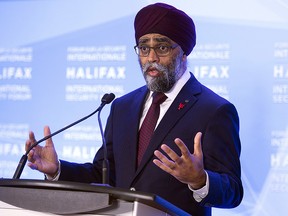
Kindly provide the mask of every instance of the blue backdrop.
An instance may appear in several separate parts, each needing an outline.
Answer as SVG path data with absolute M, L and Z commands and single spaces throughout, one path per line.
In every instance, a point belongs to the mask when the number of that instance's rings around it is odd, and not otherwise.
M 11 178 L 20 158 L 24 152 L 24 144 L 30 130 L 34 131 L 38 139 L 42 138 L 44 125 L 48 125 L 55 131 L 95 110 L 99 106 L 102 95 L 107 92 L 113 92 L 118 97 L 144 84 L 133 47 L 135 43 L 133 25 L 134 16 L 141 7 L 157 1 L 137 1 L 129 0 L 115 1 L 71 0 L 23 1 L 0 1 L 0 108 L 0 177 Z M 242 177 L 245 189 L 244 200 L 240 206 L 231 210 L 214 209 L 214 216 L 239 215 L 267 216 L 286 215 L 284 206 L 288 199 L 288 46 L 288 0 L 270 0 L 214 1 L 210 0 L 170 1 L 162 1 L 169 3 L 183 10 L 193 17 L 197 30 L 197 44 L 193 52 L 189 57 L 189 68 L 199 80 L 217 93 L 234 103 L 238 110 L 240 118 L 242 149 L 241 159 L 242 165 Z M 101 144 L 101 138 L 96 116 L 54 137 L 54 141 L 60 158 L 77 162 L 91 161 L 95 153 Z M 26 167 L 21 178 L 34 179 L 43 179 L 43 175 Z M 104 126 L 109 112 L 109 105 L 102 112 L 102 119 Z

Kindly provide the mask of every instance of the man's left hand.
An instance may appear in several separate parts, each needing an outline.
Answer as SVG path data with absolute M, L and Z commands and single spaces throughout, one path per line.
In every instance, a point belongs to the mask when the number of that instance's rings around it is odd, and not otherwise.
M 199 189 L 205 186 L 206 180 L 206 174 L 204 170 L 203 158 L 203 154 L 201 146 L 201 139 L 202 133 L 198 132 L 194 139 L 194 152 L 192 155 L 185 144 L 181 139 L 177 138 L 175 139 L 175 143 L 181 151 L 181 156 L 177 155 L 170 147 L 165 144 L 161 144 L 161 149 L 168 155 L 166 156 L 158 150 L 155 151 L 154 154 L 158 159 L 154 159 L 153 162 L 160 168 L 164 171 L 170 174 L 183 183 L 188 184 L 195 190 Z

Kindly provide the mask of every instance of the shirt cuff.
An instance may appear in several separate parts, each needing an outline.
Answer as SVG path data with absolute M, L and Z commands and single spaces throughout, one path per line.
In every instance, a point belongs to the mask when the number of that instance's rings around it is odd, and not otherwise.
M 206 176 L 206 182 L 205 186 L 202 187 L 202 188 L 195 190 L 189 185 L 188 186 L 189 189 L 193 192 L 193 196 L 194 198 L 197 202 L 201 202 L 208 194 L 209 190 L 209 177 L 207 172 L 205 170 Z

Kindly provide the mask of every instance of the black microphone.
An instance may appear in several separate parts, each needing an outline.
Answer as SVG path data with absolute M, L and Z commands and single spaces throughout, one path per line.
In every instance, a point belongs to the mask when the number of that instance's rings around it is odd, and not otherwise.
M 107 149 L 106 140 L 103 131 L 101 120 L 100 116 L 101 110 L 99 110 L 98 115 L 98 122 L 102 139 L 102 144 L 104 153 L 102 165 L 102 184 L 105 185 L 109 186 L 109 161 L 107 157 Z M 111 93 L 103 100 L 102 99 L 102 103 L 104 100 L 111 101 L 115 98 L 115 95 Z
M 97 112 L 99 112 L 100 113 L 103 107 L 107 104 L 111 103 L 115 97 L 116 96 L 112 93 L 108 94 L 104 94 L 104 95 L 101 100 L 101 104 L 95 111 L 88 115 L 74 122 L 67 126 L 66 126 L 59 130 L 39 140 L 34 143 L 28 148 L 26 152 L 21 158 L 19 162 L 15 172 L 13 176 L 13 179 L 19 179 L 21 175 L 25 165 L 27 161 L 28 155 L 31 150 L 32 149 L 39 144 L 48 139 L 69 128 L 85 120 L 93 115 Z

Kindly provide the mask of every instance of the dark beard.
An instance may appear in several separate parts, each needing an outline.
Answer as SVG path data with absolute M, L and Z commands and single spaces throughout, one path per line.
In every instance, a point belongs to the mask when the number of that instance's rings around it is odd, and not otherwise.
M 149 63 L 149 62 L 144 65 L 142 65 L 142 72 L 148 88 L 150 91 L 157 92 L 168 92 L 180 78 L 183 75 L 184 71 L 182 67 L 181 68 L 182 64 L 181 58 L 180 56 L 176 56 L 169 65 L 165 66 L 154 62 L 155 63 Z M 147 75 L 147 70 L 149 67 L 153 67 L 157 69 L 160 73 L 160 76 L 156 77 L 149 77 L 149 75 Z

